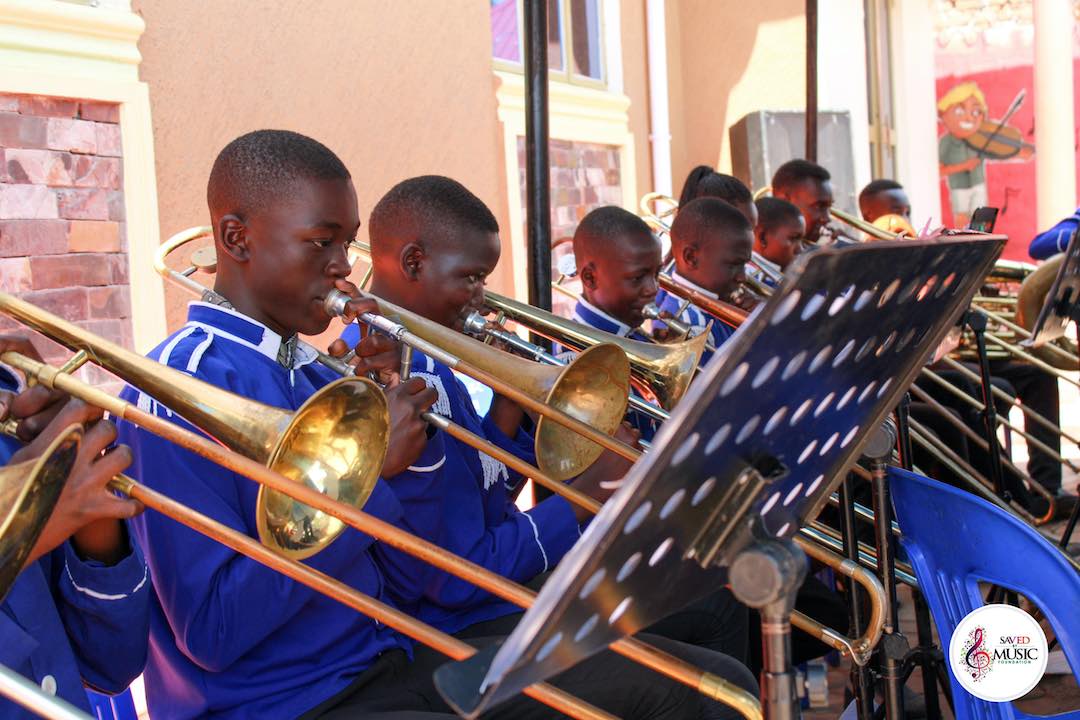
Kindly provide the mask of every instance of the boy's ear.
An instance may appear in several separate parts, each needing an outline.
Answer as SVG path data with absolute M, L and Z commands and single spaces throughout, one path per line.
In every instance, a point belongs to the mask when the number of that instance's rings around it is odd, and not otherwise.
M 422 271 L 425 258 L 425 254 L 423 248 L 415 243 L 408 243 L 402 249 L 400 255 L 400 266 L 403 273 L 408 280 L 413 281 L 418 280 Z
M 700 260 L 699 249 L 695 244 L 691 243 L 684 246 L 680 253 L 682 260 L 687 267 L 696 269 L 698 267 Z
M 237 262 L 246 262 L 250 255 L 249 239 L 244 222 L 237 215 L 229 214 L 221 217 L 218 222 L 217 228 L 222 250 L 231 258 Z
M 768 243 L 768 239 L 767 234 L 763 229 L 755 229 L 755 239 L 762 249 L 766 248 Z
M 579 270 L 579 274 L 583 287 L 591 290 L 595 290 L 597 286 L 595 267 L 593 262 L 589 261 Z

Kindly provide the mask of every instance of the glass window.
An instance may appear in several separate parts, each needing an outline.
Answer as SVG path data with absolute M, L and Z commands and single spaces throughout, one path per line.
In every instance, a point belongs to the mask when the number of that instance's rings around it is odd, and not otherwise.
M 548 62 L 551 79 L 574 82 L 575 78 L 590 84 L 604 81 L 601 13 L 601 0 L 548 0 Z M 523 64 L 523 0 L 490 0 L 493 56 L 496 60 L 515 65 L 519 70 Z
M 601 56 L 601 29 L 599 0 L 570 0 L 571 28 L 572 37 L 571 42 L 574 74 L 598 80 L 603 80 Z
M 493 49 L 493 57 L 497 59 L 515 63 L 522 63 L 522 52 L 519 26 L 519 9 L 517 0 L 491 0 L 491 26 Z

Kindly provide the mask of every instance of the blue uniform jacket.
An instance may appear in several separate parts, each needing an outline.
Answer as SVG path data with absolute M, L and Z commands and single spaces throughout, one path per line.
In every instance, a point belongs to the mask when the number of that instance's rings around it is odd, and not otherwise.
M 228 717 L 233 718 L 295 717 L 335 695 L 384 651 L 400 647 L 411 653 L 411 642 L 394 631 L 155 512 L 148 511 L 132 522 L 155 581 L 150 624 L 150 649 L 145 678 L 149 709 L 154 718 Z M 291 370 L 275 361 L 282 339 L 264 326 L 235 311 L 202 303 L 190 304 L 187 324 L 149 354 L 160 362 L 245 397 L 292 410 L 337 376 L 314 361 L 313 352 L 299 352 Z M 138 480 L 249 536 L 257 537 L 255 510 L 258 484 L 122 421 L 119 441 L 131 445 L 135 460 L 130 472 Z M 423 565 L 350 528 L 305 563 L 385 603 L 408 604 L 418 597 Z M 400 521 L 402 509 L 393 494 L 381 480 L 363 509 L 391 523 Z M 129 387 L 124 398 L 190 429 L 170 410 Z M 431 452 L 442 452 L 437 442 Z
M 1047 259 L 1066 250 L 1073 234 L 1080 225 L 1080 207 L 1076 212 L 1034 238 L 1031 242 L 1029 248 L 1029 255 L 1033 258 L 1039 260 Z
M 691 304 L 680 314 L 677 313 L 684 303 L 679 297 L 672 295 L 665 290 L 661 289 L 656 297 L 656 304 L 660 309 L 678 317 L 678 319 L 690 325 L 696 334 L 704 331 L 707 326 L 712 322 L 711 331 L 712 346 L 718 350 L 735 332 L 736 328 L 714 317 Z M 717 295 L 686 280 L 677 274 L 673 273 L 674 279 L 681 284 L 717 299 Z M 700 362 L 701 367 L 706 365 L 713 355 L 714 350 L 705 349 Z
M 80 559 L 67 542 L 22 571 L 0 607 L 0 663 L 44 686 L 77 707 L 90 712 L 84 683 L 110 695 L 123 691 L 143 670 L 147 649 L 149 582 L 145 563 L 137 547 L 114 567 Z M 0 718 L 9 719 L 38 717 L 6 699 L 0 698 Z M 0 444 L 0 462 L 6 463 L 19 444 L 6 436 Z M 18 390 L 18 382 L 15 376 L 0 366 L 0 389 Z
M 575 305 L 572 320 L 584 324 L 602 331 L 632 340 L 647 342 L 654 342 L 654 340 L 637 328 L 632 328 L 593 305 L 581 297 Z M 650 442 L 659 428 L 659 422 L 648 416 L 631 409 L 627 413 L 627 418 L 634 427 L 640 432 L 642 441 Z M 642 396 L 634 390 L 636 396 Z
M 576 518 L 568 502 L 555 495 L 525 512 L 518 510 L 511 495 L 522 478 L 500 462 L 447 435 L 445 439 L 445 461 L 433 466 L 414 465 L 408 472 L 386 479 L 405 509 L 405 524 L 416 534 L 516 582 L 525 582 L 555 566 L 580 536 Z M 444 572 L 433 571 L 413 614 L 450 634 L 479 622 L 520 611 L 517 607 L 504 602 L 468 583 Z M 414 352 L 410 372 L 423 379 L 440 394 L 433 410 L 534 465 L 533 438 L 521 430 L 514 439 L 506 436 L 491 421 L 478 415 L 466 388 L 450 369 L 420 353 Z M 360 336 L 356 324 L 342 334 L 347 343 L 354 345 Z

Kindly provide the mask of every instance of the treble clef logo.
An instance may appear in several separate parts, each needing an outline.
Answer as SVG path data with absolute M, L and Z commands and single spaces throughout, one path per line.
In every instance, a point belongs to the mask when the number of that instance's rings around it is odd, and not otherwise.
M 982 627 L 976 627 L 973 633 L 973 642 L 965 657 L 965 664 L 974 670 L 972 677 L 977 678 L 984 673 L 991 663 L 991 657 L 985 650 L 981 649 L 984 644 L 984 636 Z

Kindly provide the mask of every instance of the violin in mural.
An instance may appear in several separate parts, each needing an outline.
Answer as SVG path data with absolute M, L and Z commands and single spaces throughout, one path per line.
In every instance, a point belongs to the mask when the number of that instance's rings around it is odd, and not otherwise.
M 939 117 L 946 131 L 939 142 L 940 173 L 948 185 L 955 227 L 964 227 L 976 208 L 989 205 L 986 181 L 985 165 L 987 161 L 1029 160 L 1034 153 L 1034 146 L 1024 141 L 1022 131 L 1008 123 L 1025 100 L 1026 92 L 1022 88 L 1000 119 L 989 119 L 985 95 L 975 82 L 965 82 L 954 86 L 938 100 Z

